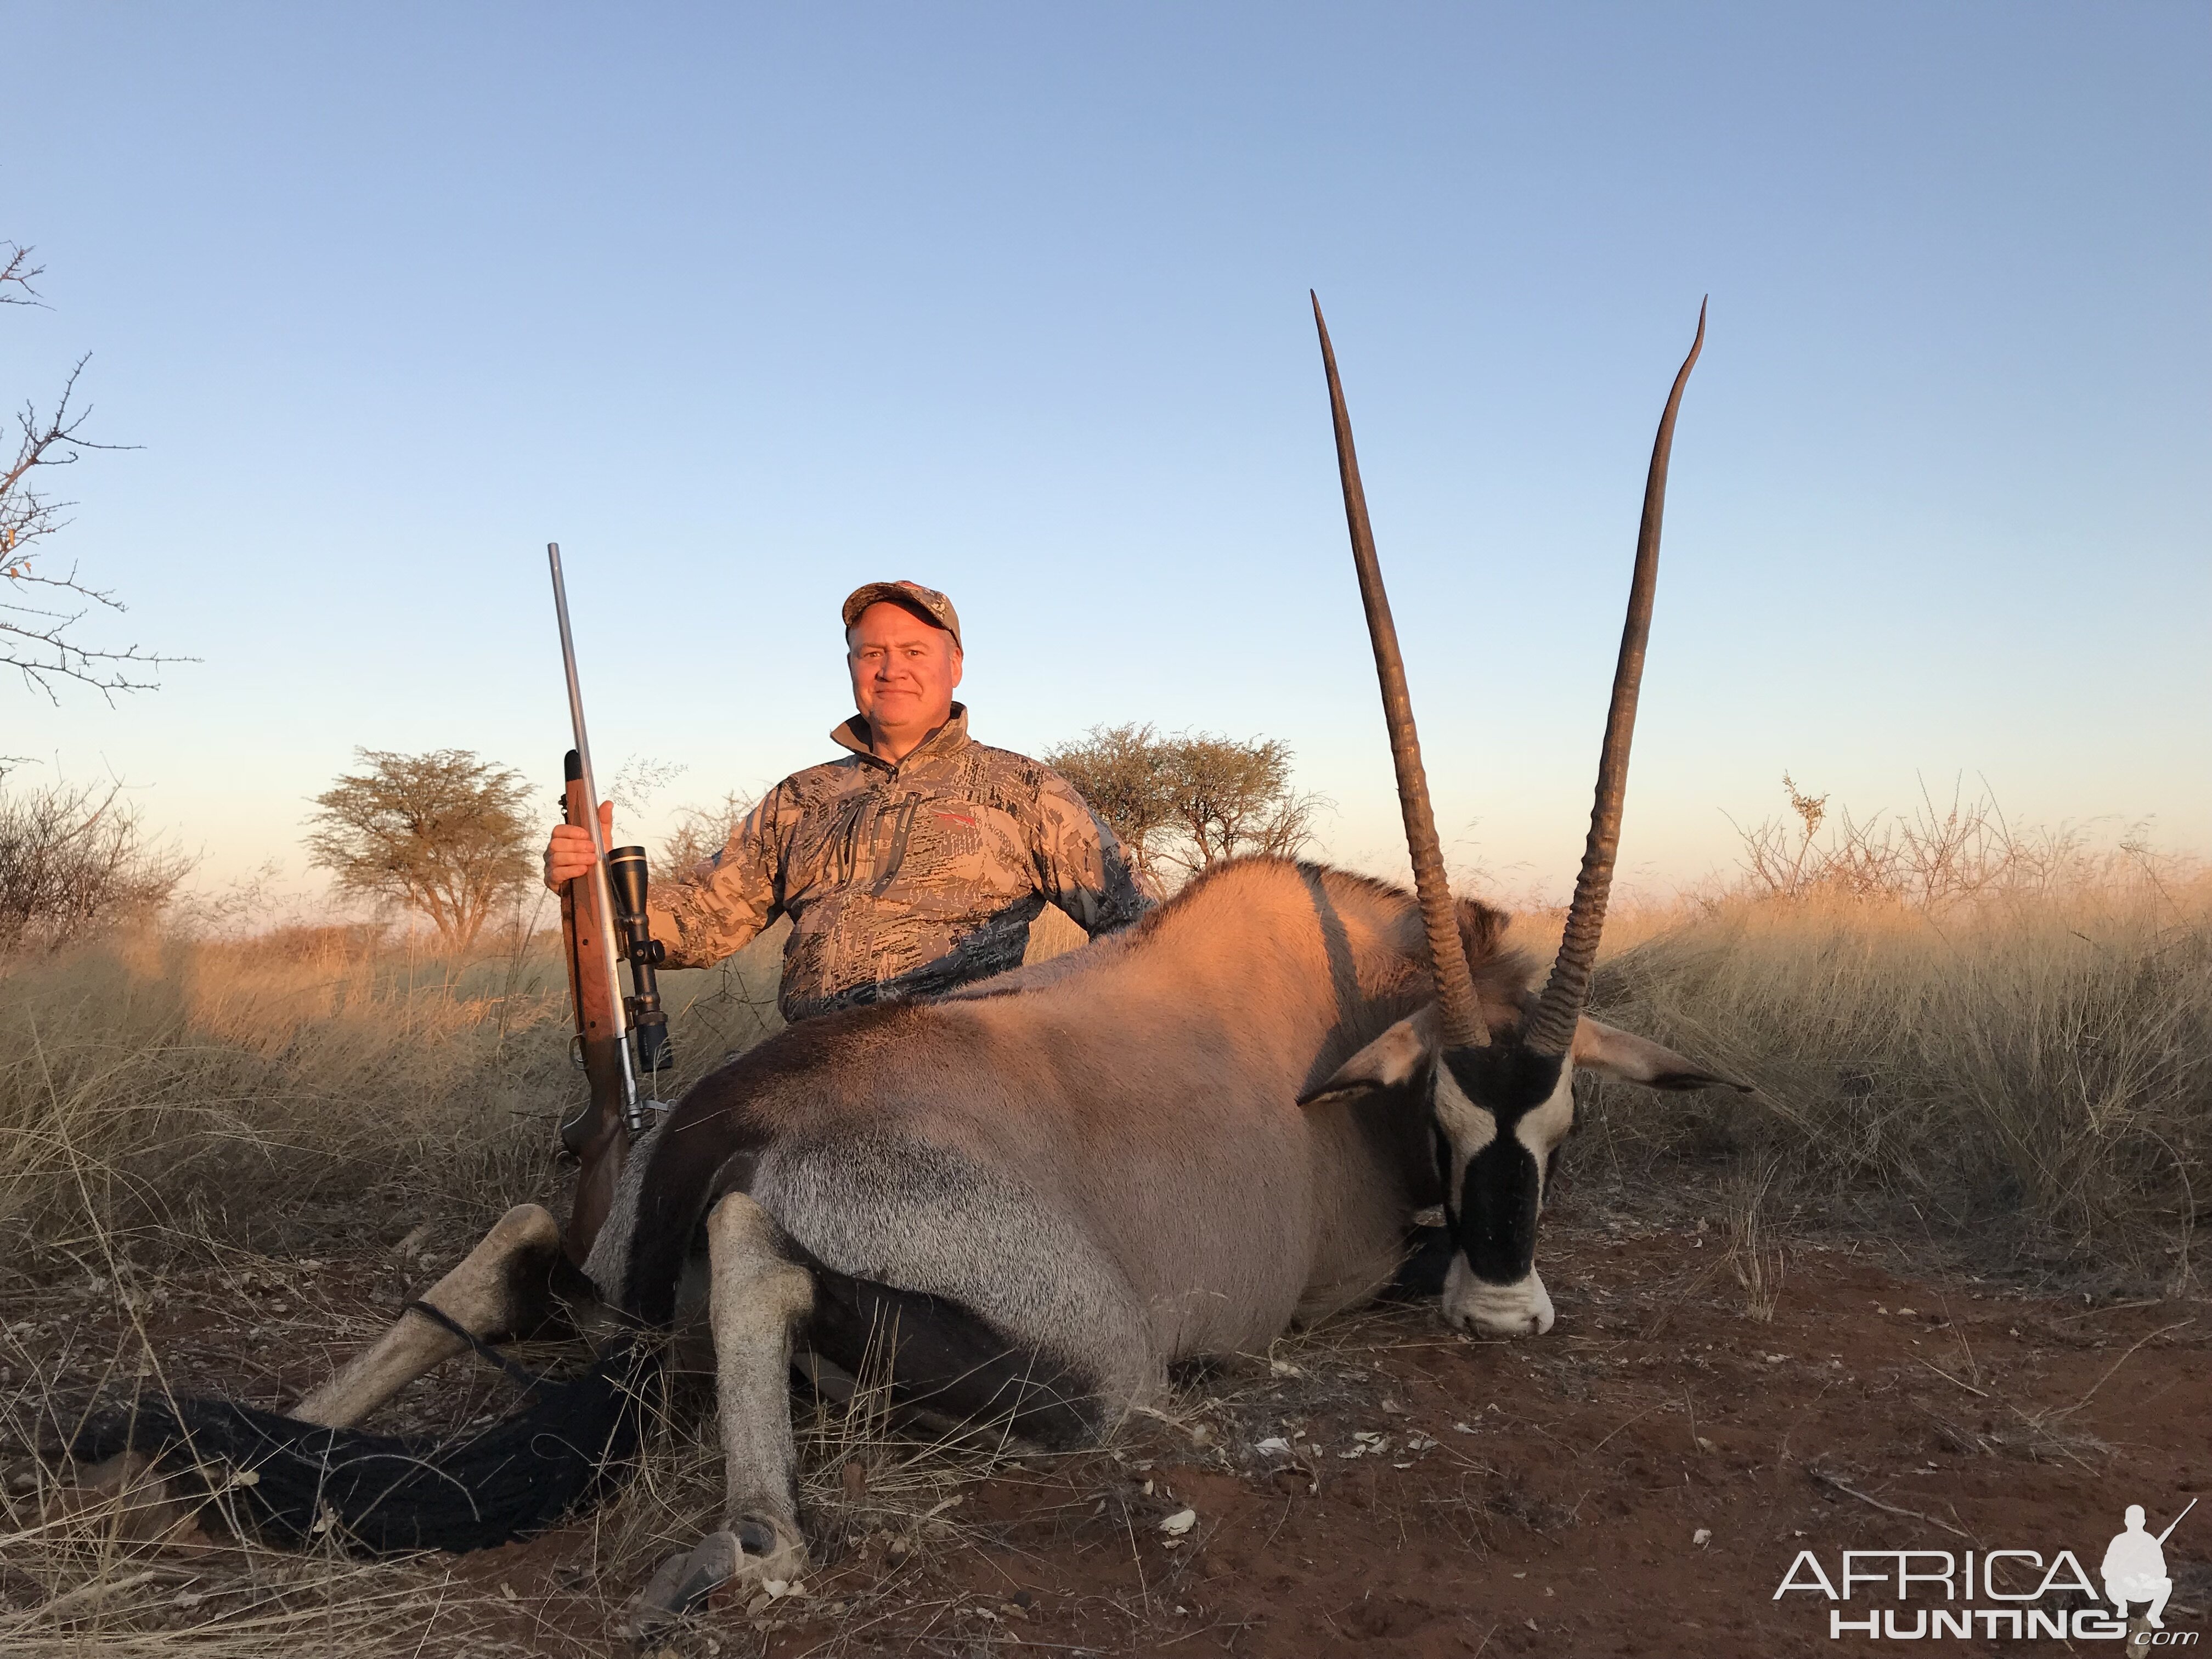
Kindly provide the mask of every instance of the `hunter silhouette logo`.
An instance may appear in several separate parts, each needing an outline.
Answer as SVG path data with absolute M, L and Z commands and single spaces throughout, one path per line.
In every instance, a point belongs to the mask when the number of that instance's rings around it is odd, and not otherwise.
M 2130 1602 L 2149 1601 L 2147 1622 L 2154 1629 L 2163 1629 L 2162 1613 L 2173 1586 L 2163 1560 L 2162 1545 L 2197 1501 L 2193 1498 L 2172 1523 L 2154 1538 L 2145 1531 L 2146 1514 L 2142 1505 L 2130 1505 L 2124 1512 L 2124 1530 L 2113 1537 L 2105 1554 L 2100 1571 L 2108 1599 L 2112 1602 L 2118 1618 L 2126 1619 Z
M 2161 1533 L 2149 1534 L 2142 1505 L 2130 1505 L 2124 1511 L 2124 1530 L 2112 1538 L 2100 1563 L 2104 1605 L 2081 1559 L 2063 1547 L 2047 1560 L 2039 1550 L 1999 1548 L 1958 1553 L 1938 1549 L 1844 1550 L 1833 1577 L 1813 1550 L 1801 1550 L 1773 1595 L 1778 1602 L 1791 1592 L 1810 1593 L 1836 1605 L 1828 1608 L 1829 1637 L 1902 1640 L 1939 1638 L 2126 1640 L 2130 1650 L 2195 1645 L 2198 1632 L 2167 1632 L 2162 1616 L 2173 1587 L 2162 1547 L 2198 1500 L 2192 1498 Z M 2147 1607 L 2131 1634 L 2130 1606 Z

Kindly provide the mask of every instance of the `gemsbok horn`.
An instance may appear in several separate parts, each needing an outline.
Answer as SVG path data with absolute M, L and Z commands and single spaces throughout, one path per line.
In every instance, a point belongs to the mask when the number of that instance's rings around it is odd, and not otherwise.
M 1551 1162 L 1572 1123 L 1575 1066 L 1667 1090 L 1742 1085 L 1704 1071 L 1660 1045 L 1589 1020 L 1583 1012 L 1614 866 L 1637 696 L 1650 622 L 1668 458 L 1679 403 L 1704 341 L 1705 312 L 1665 406 L 1649 472 L 1631 599 L 1613 694 L 1587 848 L 1556 963 L 1540 997 L 1485 1006 L 1471 973 L 1437 840 L 1395 632 L 1382 580 L 1334 349 L 1316 297 L 1314 310 L 1328 381 L 1348 528 L 1380 680 L 1436 995 L 1436 1009 L 1407 1018 L 1363 1048 L 1303 1100 L 1310 1104 L 1364 1090 L 1410 1088 L 1423 1093 L 1431 1118 L 1446 1222 L 1455 1249 L 1443 1284 L 1443 1311 L 1454 1323 L 1492 1334 L 1540 1334 L 1553 1323 L 1553 1307 L 1534 1265 L 1536 1231 Z
M 1600 762 L 1588 840 L 1558 954 L 1537 1006 L 1524 1024 L 1522 1041 L 1531 1052 L 1561 1056 L 1569 1053 L 1587 995 L 1613 876 L 1636 713 L 1654 601 L 1668 474 L 1674 427 L 1684 389 L 1702 349 L 1706 307 L 1701 302 L 1696 336 L 1672 386 L 1657 430 L 1647 477 L 1633 574 Z
M 1316 296 L 1310 293 L 1330 397 L 1335 444 L 1350 538 L 1380 684 L 1401 805 L 1446 1047 L 1456 1048 L 1485 1046 L 1490 1042 L 1457 924 L 1434 820 L 1400 647 L 1379 568 L 1351 427 L 1330 337 Z

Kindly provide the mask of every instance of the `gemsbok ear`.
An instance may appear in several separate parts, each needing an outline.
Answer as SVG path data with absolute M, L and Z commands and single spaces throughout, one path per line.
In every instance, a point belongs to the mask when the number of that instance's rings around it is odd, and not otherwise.
M 1297 1104 L 1304 1106 L 1370 1090 L 1401 1086 L 1415 1079 L 1430 1062 L 1437 1044 L 1438 1018 L 1435 1005 L 1430 1005 L 1395 1024 L 1350 1057 L 1327 1080 L 1299 1098 Z
M 1662 1091 L 1691 1091 L 1723 1085 L 1746 1093 L 1753 1092 L 1753 1085 L 1701 1069 L 1690 1060 L 1662 1045 L 1583 1016 L 1579 1018 L 1571 1048 L 1576 1066 L 1615 1079 L 1633 1082 Z

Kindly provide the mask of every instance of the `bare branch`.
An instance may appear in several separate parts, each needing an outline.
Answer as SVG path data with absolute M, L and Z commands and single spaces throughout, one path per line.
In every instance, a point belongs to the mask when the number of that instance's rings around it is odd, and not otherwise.
M 0 242 L 0 248 L 5 248 L 8 256 L 3 265 L 0 264 L 0 305 L 18 305 L 47 308 L 32 284 L 34 279 L 43 274 L 43 267 L 33 265 L 29 263 L 33 249 L 10 242 Z
M 112 692 L 155 689 L 157 681 L 131 678 L 131 665 L 150 665 L 194 659 L 148 652 L 135 643 L 120 651 L 83 645 L 72 637 L 71 629 L 90 611 L 90 605 L 66 610 L 25 603 L 18 595 L 33 587 L 73 595 L 120 613 L 126 609 L 108 590 L 94 589 L 82 581 L 74 565 L 61 577 L 34 573 L 27 554 L 0 565 L 0 574 L 9 584 L 0 598 L 0 668 L 17 669 L 28 686 L 58 702 L 52 681 L 64 678 L 90 685 L 112 701 Z
M 1743 846 L 1739 863 L 1753 892 L 1788 900 L 1831 896 L 1936 911 L 1988 892 L 2039 890 L 2081 862 L 2084 843 L 2078 831 L 2014 832 L 1990 793 L 1968 801 L 1958 780 L 1948 805 L 1940 807 L 1923 781 L 1920 803 L 1909 818 L 1882 811 L 1860 821 L 1842 805 L 1830 814 L 1826 795 L 1808 796 L 1785 772 L 1783 781 L 1798 829 L 1775 817 L 1747 828 L 1729 819 Z
M 27 401 L 16 416 L 20 436 L 13 461 L 0 476 L 0 668 L 14 668 L 29 688 L 58 704 L 58 684 L 65 680 L 92 686 L 112 704 L 115 692 L 154 689 L 159 682 L 145 672 L 164 663 L 191 659 L 149 651 L 135 643 L 119 650 L 83 643 L 75 629 L 95 607 L 120 612 L 126 609 L 111 591 L 82 581 L 75 565 L 58 576 L 35 568 L 38 544 L 67 526 L 70 502 L 54 500 L 35 486 L 39 471 L 76 464 L 84 451 L 133 447 L 99 442 L 84 435 L 92 408 L 72 408 L 79 380 L 90 354 L 72 367 L 51 414 L 42 416 L 35 401 Z M 0 304 L 43 305 L 31 283 L 42 269 L 31 264 L 29 248 L 0 242 Z M 32 603 L 33 589 L 52 590 L 45 599 L 70 596 L 83 605 Z
M 687 806 L 678 810 L 673 828 L 663 841 L 658 867 L 672 877 L 688 875 L 725 850 L 760 796 L 731 789 L 720 803 L 708 806 Z
M 122 784 L 56 786 L 20 793 L 0 793 L 0 958 L 21 951 L 52 949 L 102 929 L 143 919 L 166 904 L 194 862 L 176 851 L 149 842 L 137 808 L 124 798 Z

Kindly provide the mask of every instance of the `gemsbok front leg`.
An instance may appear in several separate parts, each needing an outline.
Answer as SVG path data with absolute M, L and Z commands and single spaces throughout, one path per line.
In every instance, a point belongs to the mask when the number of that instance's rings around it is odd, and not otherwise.
M 543 1322 L 551 1311 L 550 1274 L 560 1255 L 561 1231 L 550 1212 L 536 1204 L 524 1204 L 508 1211 L 464 1260 L 418 1298 L 483 1341 L 522 1335 Z M 460 1352 L 467 1346 L 460 1335 L 412 1310 L 404 1312 L 383 1336 L 306 1396 L 286 1414 L 305 1422 L 334 1429 L 356 1425 L 410 1382 Z
M 640 1636 L 693 1609 L 716 1589 L 734 1581 L 795 1580 L 809 1564 L 798 1515 L 796 1449 L 791 1415 L 790 1384 L 794 1331 L 813 1310 L 814 1287 L 811 1273 L 786 1255 L 783 1230 L 755 1200 L 734 1192 L 718 1201 L 707 1220 L 710 1279 L 707 1306 L 715 1354 L 718 1421 L 726 1462 L 723 1528 L 701 1540 L 688 1554 L 668 1557 L 632 1607 L 631 1629 Z

